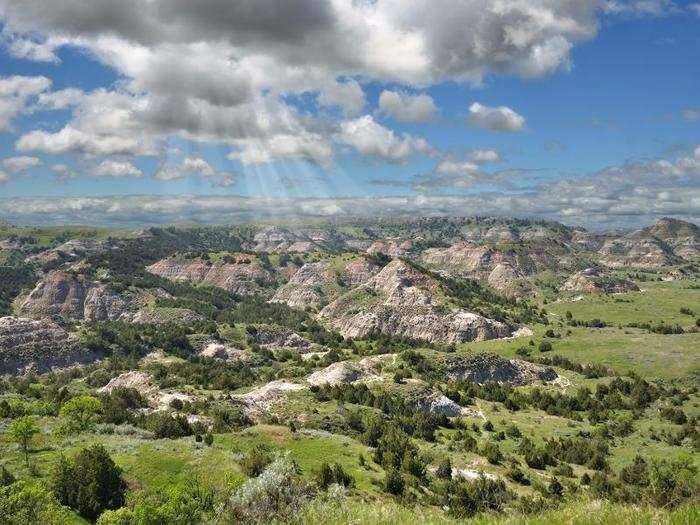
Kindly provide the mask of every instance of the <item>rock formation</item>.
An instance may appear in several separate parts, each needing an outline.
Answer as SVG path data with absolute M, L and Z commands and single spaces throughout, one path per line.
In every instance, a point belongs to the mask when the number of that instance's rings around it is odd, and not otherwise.
M 451 355 L 444 358 L 443 368 L 446 379 L 453 380 L 463 380 L 481 384 L 489 382 L 507 383 L 516 386 L 528 384 L 540 381 L 553 381 L 558 377 L 557 373 L 551 368 L 516 359 L 508 360 L 494 354 L 481 353 L 457 356 Z
M 631 280 L 604 274 L 594 268 L 588 268 L 573 275 L 562 285 L 561 289 L 565 291 L 597 294 L 598 293 L 622 293 L 639 291 L 639 287 Z
M 360 338 L 379 333 L 435 342 L 453 343 L 507 337 L 513 332 L 507 325 L 464 310 L 449 307 L 440 300 L 440 286 L 435 280 L 401 260 L 394 260 L 366 283 L 348 292 L 321 310 L 317 317 L 329 323 L 345 337 Z
M 18 310 L 23 314 L 33 316 L 59 316 L 69 319 L 84 319 L 92 321 L 111 320 L 119 319 L 126 310 L 129 302 L 122 296 L 113 291 L 109 286 L 92 281 L 82 275 L 58 271 L 53 271 L 46 275 L 35 287 L 21 304 Z
M 102 356 L 81 348 L 77 342 L 63 328 L 48 320 L 36 320 L 9 316 L 0 318 L 0 374 L 8 373 L 13 374 L 28 371 L 44 372 L 55 368 L 59 368 L 92 362 Z
M 174 281 L 186 281 L 206 284 L 224 289 L 232 293 L 243 296 L 260 293 L 263 288 L 274 283 L 274 277 L 260 263 L 257 258 L 245 255 L 239 255 L 232 263 L 220 261 L 215 263 L 202 260 L 185 260 L 178 258 L 170 258 L 159 261 L 147 267 L 146 270 L 155 275 Z

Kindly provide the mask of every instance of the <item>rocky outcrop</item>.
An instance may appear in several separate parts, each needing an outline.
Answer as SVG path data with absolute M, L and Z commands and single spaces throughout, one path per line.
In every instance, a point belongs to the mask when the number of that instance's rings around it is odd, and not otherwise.
M 99 392 L 106 393 L 110 393 L 114 390 L 120 388 L 127 388 L 136 390 L 147 400 L 151 403 L 156 403 L 159 393 L 159 387 L 153 383 L 150 375 L 144 372 L 138 371 L 129 371 L 111 379 L 105 386 L 99 389 Z
M 517 359 L 507 360 L 495 354 L 481 353 L 459 356 L 447 356 L 442 365 L 445 377 L 450 380 L 463 380 L 481 384 L 490 382 L 505 383 L 516 386 L 530 384 L 539 381 L 553 381 L 559 376 L 552 368 L 534 364 Z
M 217 342 L 209 342 L 203 346 L 199 353 L 199 356 L 226 361 L 235 361 L 248 359 L 251 355 L 244 350 L 233 347 L 232 346 Z
M 190 309 L 182 308 L 156 307 L 151 308 L 144 308 L 131 315 L 121 317 L 136 324 L 187 324 L 202 321 L 206 318 Z
M 345 337 L 361 338 L 380 333 L 435 342 L 453 343 L 507 337 L 513 332 L 507 325 L 464 310 L 449 307 L 440 300 L 440 286 L 434 279 L 400 260 L 394 260 L 366 283 L 345 294 L 320 311 L 318 317 L 330 324 Z
M 238 255 L 233 262 L 220 261 L 215 263 L 199 259 L 193 260 L 184 260 L 176 258 L 163 259 L 145 268 L 151 273 L 172 281 L 186 281 L 205 284 L 221 288 L 238 295 L 253 295 L 261 292 L 263 288 L 274 284 L 274 277 L 260 263 L 257 258 L 246 255 Z
M 694 258 L 700 256 L 700 227 L 692 223 L 676 219 L 668 218 L 663 218 L 658 220 L 655 224 L 643 230 L 650 235 L 664 242 L 672 248 L 675 255 L 687 259 Z
M 333 363 L 325 368 L 310 374 L 307 378 L 308 384 L 319 386 L 325 384 L 332 386 L 340 384 L 349 384 L 353 383 L 377 381 L 382 379 L 381 374 L 382 363 L 386 361 L 392 361 L 395 357 L 394 353 L 385 355 L 365 358 L 358 362 L 344 361 Z
M 594 268 L 588 268 L 573 275 L 560 287 L 563 291 L 598 294 L 601 293 L 623 293 L 639 291 L 639 287 L 634 282 L 630 280 L 602 273 Z
M 62 328 L 49 320 L 35 320 L 26 318 L 10 317 L 1 317 L 0 322 L 0 374 L 13 374 L 28 371 L 44 372 L 53 369 L 92 362 L 102 356 L 84 349 Z
M 281 348 L 290 349 L 303 353 L 323 348 L 293 331 L 276 325 L 256 325 L 248 328 L 248 341 L 252 344 L 256 344 L 264 348 L 271 349 Z
M 74 239 L 65 242 L 53 248 L 28 257 L 27 260 L 44 264 L 62 259 L 65 260 L 74 260 L 85 256 L 102 252 L 108 249 L 108 245 L 103 242 L 90 239 Z
M 444 415 L 448 417 L 455 417 L 463 414 L 465 411 L 461 406 L 444 395 L 437 393 L 432 393 L 418 399 L 415 404 L 416 409 L 421 412 L 439 415 Z
M 282 286 L 274 295 L 271 301 L 274 302 L 284 303 L 292 307 L 301 309 L 310 308 L 318 308 L 324 303 L 325 297 L 323 286 L 331 279 L 328 260 L 318 262 L 305 264 L 290 278 L 289 282 Z
M 119 319 L 127 310 L 128 302 L 125 297 L 113 291 L 109 286 L 92 281 L 82 275 L 58 271 L 53 271 L 46 275 L 35 287 L 21 304 L 18 310 L 23 314 L 33 316 L 59 316 L 69 319 L 84 319 L 92 321 L 111 320 Z
M 680 263 L 682 259 L 675 254 L 669 245 L 643 231 L 639 231 L 623 236 L 606 240 L 598 253 L 600 263 L 610 268 L 626 268 L 655 269 Z
M 412 240 L 383 240 L 374 242 L 366 249 L 366 253 L 371 254 L 382 254 L 393 258 L 404 257 L 409 255 L 414 248 Z
M 329 259 L 303 265 L 290 279 L 287 283 L 278 289 L 271 301 L 283 303 L 295 308 L 304 309 L 308 308 L 317 309 L 339 296 L 341 292 L 350 287 L 357 286 L 365 282 L 378 272 L 380 268 L 363 257 L 358 257 L 347 262 L 342 260 L 338 264 Z
M 256 388 L 245 394 L 235 396 L 234 401 L 241 404 L 247 416 L 256 419 L 268 414 L 276 405 L 284 401 L 289 393 L 307 388 L 305 385 L 298 384 L 283 380 L 276 380 L 260 387 Z

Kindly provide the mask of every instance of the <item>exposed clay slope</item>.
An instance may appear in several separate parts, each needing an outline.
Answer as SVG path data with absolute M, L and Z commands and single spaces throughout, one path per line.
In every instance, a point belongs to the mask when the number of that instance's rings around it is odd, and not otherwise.
M 174 281 L 186 281 L 206 284 L 224 289 L 232 293 L 243 296 L 260 293 L 262 288 L 274 284 L 274 277 L 260 263 L 257 258 L 245 255 L 239 255 L 233 263 L 220 261 L 214 263 L 200 259 L 192 260 L 184 260 L 177 258 L 170 258 L 159 261 L 147 267 L 146 270 L 155 275 Z
M 120 319 L 128 307 L 128 301 L 122 296 L 116 293 L 107 285 L 92 281 L 84 276 L 60 271 L 53 271 L 46 275 L 35 287 L 21 304 L 18 310 L 23 314 L 33 316 L 51 316 L 55 315 L 71 319 L 83 319 L 95 321 Z
M 515 386 L 533 383 L 539 381 L 553 381 L 558 377 L 557 373 L 551 368 L 516 359 L 508 360 L 494 354 L 481 353 L 468 355 L 446 356 L 442 365 L 445 377 L 450 380 L 464 380 L 479 383 L 495 382 L 511 384 Z
M 631 280 L 625 279 L 602 273 L 592 267 L 573 274 L 560 288 L 564 291 L 588 293 L 622 293 L 639 291 L 639 287 Z
M 340 264 L 335 264 L 329 259 L 303 265 L 290 279 L 288 283 L 279 288 L 273 297 L 272 301 L 286 304 L 292 307 L 304 309 L 309 307 L 316 309 L 321 307 L 337 297 L 349 287 L 357 286 L 367 281 L 379 272 L 380 267 L 361 257 L 346 262 L 342 260 Z
M 381 333 L 435 342 L 451 343 L 507 337 L 513 332 L 507 325 L 464 310 L 449 307 L 441 296 L 440 286 L 434 279 L 400 260 L 394 260 L 366 283 L 345 294 L 321 310 L 318 317 L 330 324 L 345 337 L 364 338 L 372 334 Z
M 700 227 L 692 223 L 676 219 L 668 218 L 663 218 L 658 220 L 655 224 L 643 230 L 647 233 L 664 242 L 670 246 L 676 255 L 688 259 L 700 256 Z
M 78 344 L 63 328 L 48 320 L 36 320 L 8 316 L 0 318 L 0 374 L 8 373 L 13 374 L 31 370 L 39 372 L 44 372 L 57 367 L 64 367 L 92 362 L 101 356 L 81 348 Z

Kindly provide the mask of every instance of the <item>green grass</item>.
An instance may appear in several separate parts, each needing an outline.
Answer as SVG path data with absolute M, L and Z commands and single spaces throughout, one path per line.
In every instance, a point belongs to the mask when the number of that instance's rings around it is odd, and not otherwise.
M 638 282 L 641 292 L 611 295 L 588 295 L 577 301 L 563 301 L 546 305 L 545 308 L 554 316 L 563 319 L 568 310 L 577 320 L 589 320 L 597 318 L 614 325 L 647 322 L 656 326 L 661 320 L 668 324 L 678 324 L 688 326 L 695 323 L 696 318 L 680 313 L 680 307 L 688 307 L 695 310 L 696 316 L 700 318 L 700 288 L 690 288 L 694 281 L 683 280 L 668 282 Z

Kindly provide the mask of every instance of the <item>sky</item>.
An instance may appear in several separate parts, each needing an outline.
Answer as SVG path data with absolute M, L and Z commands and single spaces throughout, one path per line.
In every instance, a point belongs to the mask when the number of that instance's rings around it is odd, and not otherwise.
M 641 226 L 667 215 L 700 223 L 700 2 L 661 0 L 161 0 L 0 0 L 0 217 L 21 224 L 88 224 L 118 226 L 188 222 L 217 223 L 294 218 L 365 216 L 500 215 L 543 218 L 596 229 Z

